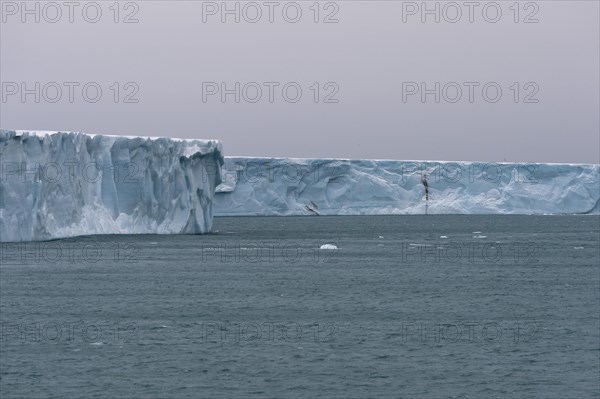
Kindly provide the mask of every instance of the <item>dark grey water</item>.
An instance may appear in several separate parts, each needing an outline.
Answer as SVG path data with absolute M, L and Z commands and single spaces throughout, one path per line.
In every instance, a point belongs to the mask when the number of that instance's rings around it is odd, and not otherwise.
M 0 396 L 4 398 L 62 397 L 207 398 L 254 397 L 285 398 L 326 397 L 353 398 L 380 397 L 432 398 L 599 398 L 600 346 L 600 217 L 591 216 L 432 216 L 362 217 L 218 218 L 215 222 L 216 233 L 206 236 L 98 236 L 33 244 L 2 244 L 0 272 Z M 339 250 L 319 250 L 326 242 L 338 245 Z

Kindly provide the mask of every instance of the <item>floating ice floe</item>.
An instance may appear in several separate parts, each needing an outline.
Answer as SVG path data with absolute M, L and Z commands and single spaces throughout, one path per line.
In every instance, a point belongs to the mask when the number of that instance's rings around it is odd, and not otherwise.
M 336 250 L 339 248 L 336 245 L 332 244 L 324 244 L 320 246 L 320 249 L 329 250 Z

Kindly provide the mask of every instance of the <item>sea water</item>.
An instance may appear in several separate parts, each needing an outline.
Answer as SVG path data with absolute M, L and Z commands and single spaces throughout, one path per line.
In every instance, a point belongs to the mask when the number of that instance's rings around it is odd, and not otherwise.
M 168 398 L 268 397 L 276 398 L 335 397 L 351 398 L 382 397 L 438 398 L 463 397 L 591 398 L 600 395 L 600 216 L 519 216 L 433 215 L 427 216 L 277 217 L 216 218 L 212 235 L 153 235 L 93 236 L 36 243 L 3 243 L 0 256 L 0 397 L 101 397 Z

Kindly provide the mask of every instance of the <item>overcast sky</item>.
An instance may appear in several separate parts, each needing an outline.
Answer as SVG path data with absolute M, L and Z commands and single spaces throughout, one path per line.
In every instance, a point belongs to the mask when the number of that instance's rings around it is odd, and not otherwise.
M 27 2 L 31 14 L 22 9 L 22 2 L 2 1 L 1 50 L 2 96 L 0 126 L 6 129 L 81 131 L 92 133 L 222 139 L 226 155 L 398 159 L 600 163 L 599 91 L 599 1 L 559 1 L 515 2 L 427 2 L 432 14 L 422 13 L 421 2 L 382 1 L 294 2 L 227 2 L 229 10 L 239 9 L 239 15 L 223 13 L 221 2 L 181 1 L 120 2 L 116 8 L 113 1 L 63 3 Z

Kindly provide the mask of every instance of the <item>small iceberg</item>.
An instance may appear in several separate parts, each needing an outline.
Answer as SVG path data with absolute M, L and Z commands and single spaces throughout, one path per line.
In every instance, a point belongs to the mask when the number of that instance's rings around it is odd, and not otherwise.
M 336 245 L 332 244 L 324 244 L 320 246 L 320 249 L 329 250 L 336 250 L 339 248 Z

